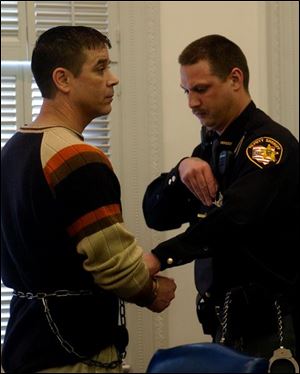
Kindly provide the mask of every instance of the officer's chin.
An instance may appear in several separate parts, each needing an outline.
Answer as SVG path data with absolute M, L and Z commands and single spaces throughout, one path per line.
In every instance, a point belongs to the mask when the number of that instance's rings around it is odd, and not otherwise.
M 207 121 L 208 120 L 202 117 L 204 116 L 200 115 L 196 115 L 196 116 L 200 122 L 202 126 L 206 127 L 209 131 L 211 128 L 211 126 L 209 126 L 209 122 Z

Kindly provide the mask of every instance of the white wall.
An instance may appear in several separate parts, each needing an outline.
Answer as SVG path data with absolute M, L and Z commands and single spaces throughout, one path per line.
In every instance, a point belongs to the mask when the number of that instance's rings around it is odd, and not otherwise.
M 267 87 L 265 36 L 265 8 L 255 1 L 245 1 L 241 2 L 229 1 L 187 1 L 183 2 L 161 1 L 161 42 L 162 76 L 163 124 L 163 147 L 164 169 L 168 170 L 176 164 L 180 158 L 189 155 L 199 140 L 200 124 L 192 114 L 187 105 L 187 101 L 180 86 L 178 56 L 185 46 L 204 35 L 211 34 L 222 34 L 237 43 L 245 53 L 248 61 L 250 72 L 250 92 L 254 101 L 263 110 L 268 111 L 266 91 Z M 211 337 L 202 335 L 202 331 L 196 316 L 195 305 L 195 299 L 196 293 L 193 278 L 193 263 L 167 271 L 168 274 L 174 277 L 178 286 L 175 299 L 169 309 L 169 346 L 192 342 L 209 341 Z M 167 236 L 172 237 L 176 232 L 171 231 Z
M 264 8 L 257 1 L 245 1 L 241 2 L 231 1 L 187 1 L 183 2 L 167 1 L 161 1 L 161 43 L 162 65 L 163 119 L 164 136 L 165 167 L 169 168 L 177 158 L 185 155 L 191 151 L 191 147 L 199 137 L 199 123 L 193 116 L 187 105 L 185 96 L 179 86 L 179 66 L 177 62 L 178 56 L 185 46 L 194 40 L 208 34 L 221 34 L 231 39 L 241 47 L 247 57 L 250 71 L 250 92 L 255 101 L 263 110 L 267 110 L 266 83 L 265 65 L 266 61 L 265 48 L 261 48 L 264 43 L 265 32 L 264 27 Z

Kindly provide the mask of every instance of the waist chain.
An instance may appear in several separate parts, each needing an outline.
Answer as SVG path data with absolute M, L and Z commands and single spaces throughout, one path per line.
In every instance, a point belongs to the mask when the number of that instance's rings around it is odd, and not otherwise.
M 89 358 L 78 353 L 70 343 L 63 338 L 60 332 L 58 327 L 52 317 L 48 304 L 47 298 L 52 297 L 82 296 L 89 296 L 94 293 L 90 290 L 81 290 L 77 291 L 67 290 L 59 290 L 49 293 L 42 292 L 38 292 L 34 294 L 31 292 L 23 292 L 14 290 L 12 294 L 16 297 L 31 300 L 37 299 L 42 301 L 43 306 L 47 321 L 51 330 L 54 334 L 63 348 L 65 350 L 70 354 L 75 355 L 80 361 L 89 366 L 94 366 L 103 368 L 108 369 L 113 369 L 122 364 L 123 361 L 126 355 L 126 351 L 122 352 L 117 351 L 118 355 L 118 359 L 107 363 L 104 363 L 100 361 L 89 359 Z M 125 305 L 124 301 L 119 299 L 119 304 L 120 322 L 122 326 L 126 327 L 126 316 Z

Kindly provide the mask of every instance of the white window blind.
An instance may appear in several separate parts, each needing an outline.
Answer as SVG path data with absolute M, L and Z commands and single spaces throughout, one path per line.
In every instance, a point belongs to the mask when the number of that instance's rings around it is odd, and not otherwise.
M 41 94 L 31 74 L 29 61 L 36 39 L 44 30 L 60 25 L 80 25 L 89 26 L 97 29 L 109 37 L 114 47 L 116 47 L 117 39 L 117 34 L 110 24 L 117 19 L 117 2 L 98 1 L 1 1 L 1 148 L 20 126 L 26 123 L 30 123 L 38 115 L 42 102 Z M 101 148 L 109 157 L 111 154 L 111 134 L 110 127 L 111 117 L 105 116 L 94 119 L 85 129 L 83 133 L 86 142 Z M 12 290 L 6 288 L 1 281 L 1 343 L 2 345 L 9 314 L 9 306 Z M 114 66 L 117 70 L 118 58 L 118 49 L 114 48 L 110 56 Z
M 1 149 L 5 144 L 8 139 L 14 134 L 17 129 L 16 122 L 17 124 L 17 74 L 8 73 L 8 72 L 1 69 Z M 9 317 L 9 306 L 12 294 L 12 290 L 4 286 L 1 279 L 1 345 L 3 344 L 3 340 L 7 324 Z
M 39 113 L 42 103 L 43 100 L 41 94 L 33 77 L 31 79 L 31 99 L 32 117 L 32 121 L 34 121 Z
M 8 288 L 3 285 L 2 280 L 1 283 L 1 345 L 3 344 L 3 340 L 5 333 L 9 317 L 9 308 L 10 302 L 12 295 L 12 290 Z
M 8 139 L 14 134 L 17 129 L 16 125 L 17 121 L 17 113 L 16 90 L 16 76 L 3 75 L 1 78 L 1 149 Z
M 26 6 L 25 1 L 1 1 L 1 58 L 7 60 L 18 60 L 27 58 L 26 24 L 25 9 Z
M 35 24 L 35 28 L 38 37 L 43 31 L 59 24 L 62 25 L 81 25 L 93 27 L 104 33 L 108 33 L 108 3 L 104 1 L 34 1 Z
M 2 35 L 0 36 L 7 38 L 7 40 L 15 40 L 15 41 L 19 40 L 19 17 L 18 2 L 16 1 L 2 1 L 1 4 L 1 27 Z

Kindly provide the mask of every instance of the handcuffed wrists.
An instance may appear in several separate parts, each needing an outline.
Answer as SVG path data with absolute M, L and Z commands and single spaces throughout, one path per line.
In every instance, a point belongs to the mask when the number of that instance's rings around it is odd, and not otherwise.
M 159 287 L 158 278 L 154 277 L 153 279 L 151 276 L 143 289 L 136 295 L 127 300 L 128 302 L 132 302 L 139 306 L 143 307 L 147 307 L 149 306 L 153 303 L 157 296 Z
M 150 296 L 147 301 L 146 301 L 144 305 L 139 305 L 142 306 L 147 307 L 151 305 L 155 300 L 158 294 L 159 284 L 158 278 L 157 277 L 153 277 L 152 280 L 152 291 Z
M 153 295 L 153 299 L 152 303 L 155 300 L 158 294 L 159 285 L 159 281 L 157 277 L 154 277 L 153 280 L 153 287 L 152 291 Z

